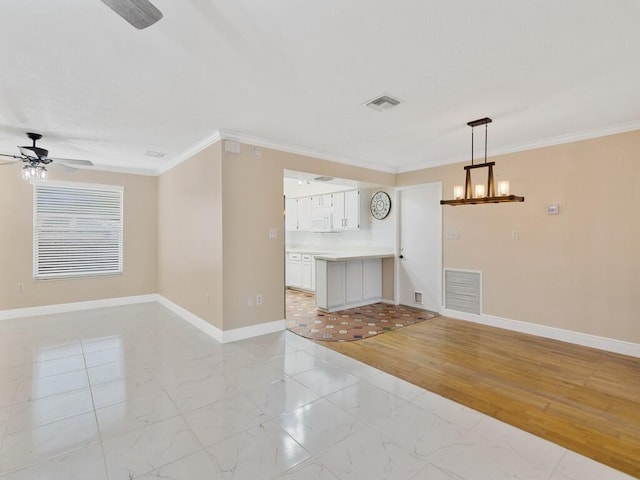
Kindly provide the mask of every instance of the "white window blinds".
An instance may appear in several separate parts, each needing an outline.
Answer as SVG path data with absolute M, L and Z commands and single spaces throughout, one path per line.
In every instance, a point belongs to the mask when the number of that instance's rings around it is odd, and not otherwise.
M 48 182 L 35 182 L 34 187 L 34 278 L 42 279 L 119 274 L 123 273 L 123 186 L 91 185 Z

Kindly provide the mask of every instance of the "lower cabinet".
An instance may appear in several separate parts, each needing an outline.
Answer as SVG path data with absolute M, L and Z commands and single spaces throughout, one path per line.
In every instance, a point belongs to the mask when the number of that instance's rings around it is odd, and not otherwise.
M 302 275 L 301 254 L 297 253 L 287 253 L 286 274 L 286 285 L 293 287 L 301 287 L 302 279 Z
M 322 310 L 331 312 L 378 302 L 382 300 L 382 271 L 380 258 L 337 261 L 317 260 L 317 266 L 316 305 Z
M 309 254 L 302 254 L 301 267 L 301 288 L 307 290 L 312 290 L 312 256 Z
M 311 291 L 315 291 L 315 260 L 311 254 L 301 253 L 287 253 L 286 270 L 286 286 Z

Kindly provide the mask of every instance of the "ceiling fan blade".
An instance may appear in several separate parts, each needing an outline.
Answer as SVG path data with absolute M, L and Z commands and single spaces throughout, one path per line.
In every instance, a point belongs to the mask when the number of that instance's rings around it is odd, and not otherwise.
M 55 162 L 50 165 L 55 168 L 69 173 L 75 172 L 79 169 L 70 166 L 63 163 L 55 163 Z
M 148 27 L 160 20 L 163 16 L 161 12 L 152 4 L 147 0 L 101 0 L 101 1 L 134 27 L 138 29 L 143 29 Z
M 18 146 L 18 148 L 20 152 L 24 157 L 33 158 L 37 158 L 37 157 L 32 150 L 28 147 L 22 146 Z
M 74 159 L 58 158 L 54 158 L 48 157 L 49 159 L 56 163 L 61 163 L 73 165 L 84 166 L 94 166 L 93 162 L 92 162 L 88 160 Z
M 16 161 L 9 161 L 7 162 L 0 163 L 0 166 L 9 165 L 14 165 L 20 162 Z
M 23 157 L 9 154 L 4 154 L 0 153 L 1 158 L 2 157 L 5 157 L 17 159 L 17 161 L 22 161 L 23 159 Z M 14 162 L 6 162 L 9 163 L 16 163 Z

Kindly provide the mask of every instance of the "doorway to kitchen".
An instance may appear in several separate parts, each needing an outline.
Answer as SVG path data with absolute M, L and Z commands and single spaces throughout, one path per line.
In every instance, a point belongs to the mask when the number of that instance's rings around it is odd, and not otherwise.
M 337 255 L 351 256 L 372 255 L 382 252 L 392 258 L 395 251 L 396 231 L 394 213 L 386 218 L 373 218 L 370 211 L 370 203 L 374 193 L 385 189 L 393 195 L 393 188 L 344 179 L 334 178 L 324 175 L 284 170 L 285 241 L 285 309 L 288 328 L 293 320 L 302 320 L 308 324 L 324 320 L 316 307 L 316 256 Z M 382 297 L 382 285 L 377 295 L 370 294 L 371 289 L 348 289 L 351 283 L 346 281 L 355 270 L 359 271 L 355 262 L 350 262 L 344 282 L 345 294 L 344 301 L 325 306 L 335 309 L 338 304 L 347 308 L 358 304 L 363 306 L 370 297 L 379 303 Z M 378 259 L 378 282 L 382 277 L 381 263 Z M 362 272 L 368 272 L 369 264 L 361 266 Z M 393 285 L 390 286 L 391 294 L 389 300 L 393 301 Z M 362 299 L 358 300 L 354 294 L 360 293 Z M 327 293 L 326 282 L 324 287 L 321 291 Z M 332 293 L 331 300 L 336 298 Z

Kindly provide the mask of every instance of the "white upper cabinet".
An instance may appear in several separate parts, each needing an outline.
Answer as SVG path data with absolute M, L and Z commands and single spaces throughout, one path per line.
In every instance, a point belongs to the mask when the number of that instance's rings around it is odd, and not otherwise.
M 297 230 L 298 226 L 297 209 L 297 199 L 293 198 L 285 198 L 285 229 L 288 231 L 293 231 Z
M 333 194 L 333 230 L 347 230 L 358 229 L 360 224 L 360 198 L 358 189 Z
M 303 197 L 297 199 L 297 209 L 298 231 L 307 231 L 311 230 L 312 210 L 312 197 Z
M 354 230 L 360 228 L 360 195 L 358 190 L 350 190 L 348 191 L 295 198 L 285 198 L 286 217 L 285 226 L 287 231 L 325 231 Z
M 285 227 L 287 231 L 307 231 L 311 230 L 312 209 L 312 197 L 303 197 L 299 198 L 285 198 Z

